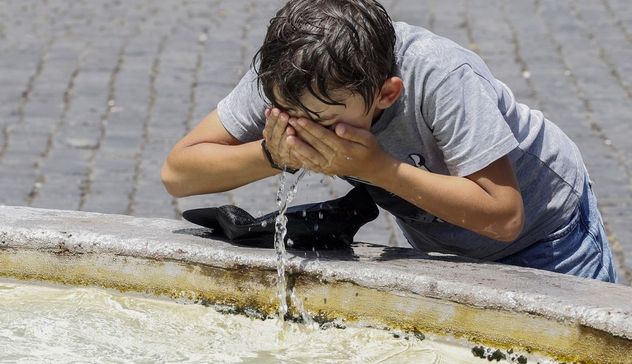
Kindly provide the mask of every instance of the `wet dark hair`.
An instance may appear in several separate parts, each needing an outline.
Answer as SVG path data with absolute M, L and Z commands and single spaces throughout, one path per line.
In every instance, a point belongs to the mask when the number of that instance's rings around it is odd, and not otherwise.
M 290 0 L 270 21 L 264 42 L 253 58 L 252 66 L 257 74 L 258 87 L 273 106 L 279 106 L 273 92 L 275 88 L 279 97 L 290 107 L 298 107 L 308 115 L 318 115 L 300 102 L 299 97 L 307 91 L 323 103 L 330 105 L 345 105 L 332 97 L 332 91 L 342 90 L 361 95 L 368 111 L 380 87 L 393 70 L 394 58 L 395 32 L 390 18 L 383 6 L 374 0 Z

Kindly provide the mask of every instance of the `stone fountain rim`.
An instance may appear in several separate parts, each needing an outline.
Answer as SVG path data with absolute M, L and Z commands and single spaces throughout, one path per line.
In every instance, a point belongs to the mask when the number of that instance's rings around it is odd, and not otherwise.
M 318 260 L 314 252 L 289 252 L 288 262 L 292 275 L 309 274 L 325 281 L 349 282 L 367 288 L 393 292 L 402 292 L 481 308 L 502 310 L 544 317 L 568 323 L 586 326 L 620 337 L 632 340 L 632 288 L 543 271 L 450 256 L 418 253 L 408 249 L 359 244 L 354 247 L 353 256 L 336 252 L 322 253 Z M 0 206 L 0 249 L 17 249 L 47 251 L 62 251 L 72 254 L 103 253 L 149 259 L 171 260 L 229 269 L 248 267 L 265 270 L 276 270 L 275 253 L 268 249 L 248 248 L 192 235 L 201 231 L 197 226 L 179 220 L 130 217 L 132 216 L 11 206 Z

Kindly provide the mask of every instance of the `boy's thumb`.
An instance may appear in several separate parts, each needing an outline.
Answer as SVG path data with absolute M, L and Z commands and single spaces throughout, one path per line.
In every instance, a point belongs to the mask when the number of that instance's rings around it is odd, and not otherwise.
M 365 144 L 366 138 L 366 134 L 370 132 L 363 129 L 357 128 L 344 123 L 340 123 L 336 125 L 335 130 L 336 135 L 344 139 L 358 143 Z

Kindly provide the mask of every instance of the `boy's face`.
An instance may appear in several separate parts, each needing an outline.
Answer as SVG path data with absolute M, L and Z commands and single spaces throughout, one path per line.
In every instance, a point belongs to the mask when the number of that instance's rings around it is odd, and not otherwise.
M 279 107 L 291 117 L 300 118 L 307 118 L 325 127 L 331 127 L 338 123 L 344 123 L 360 129 L 370 130 L 373 120 L 378 116 L 381 110 L 376 108 L 376 102 L 373 102 L 367 114 L 364 99 L 360 95 L 343 92 L 332 92 L 334 99 L 346 105 L 329 105 L 322 102 L 309 92 L 304 93 L 300 100 L 304 106 L 316 113 L 316 115 L 309 115 L 299 108 L 286 107 L 289 104 L 277 98 L 277 103 Z

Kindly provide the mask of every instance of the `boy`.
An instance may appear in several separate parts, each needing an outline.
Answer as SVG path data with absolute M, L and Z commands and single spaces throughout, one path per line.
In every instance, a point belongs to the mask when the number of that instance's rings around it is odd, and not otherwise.
M 419 250 L 449 253 L 616 282 L 616 274 L 603 225 L 580 153 L 572 141 L 540 112 L 516 102 L 508 87 L 494 78 L 479 56 L 422 28 L 402 23 L 393 23 L 382 6 L 374 0 L 290 0 L 271 21 L 264 42 L 253 61 L 253 66 L 231 93 L 206 118 L 174 147 L 163 167 L 162 178 L 167 189 L 174 197 L 224 191 L 288 170 L 303 168 L 330 175 L 344 176 L 350 183 L 364 185 L 377 204 L 393 214 L 410 244 Z

